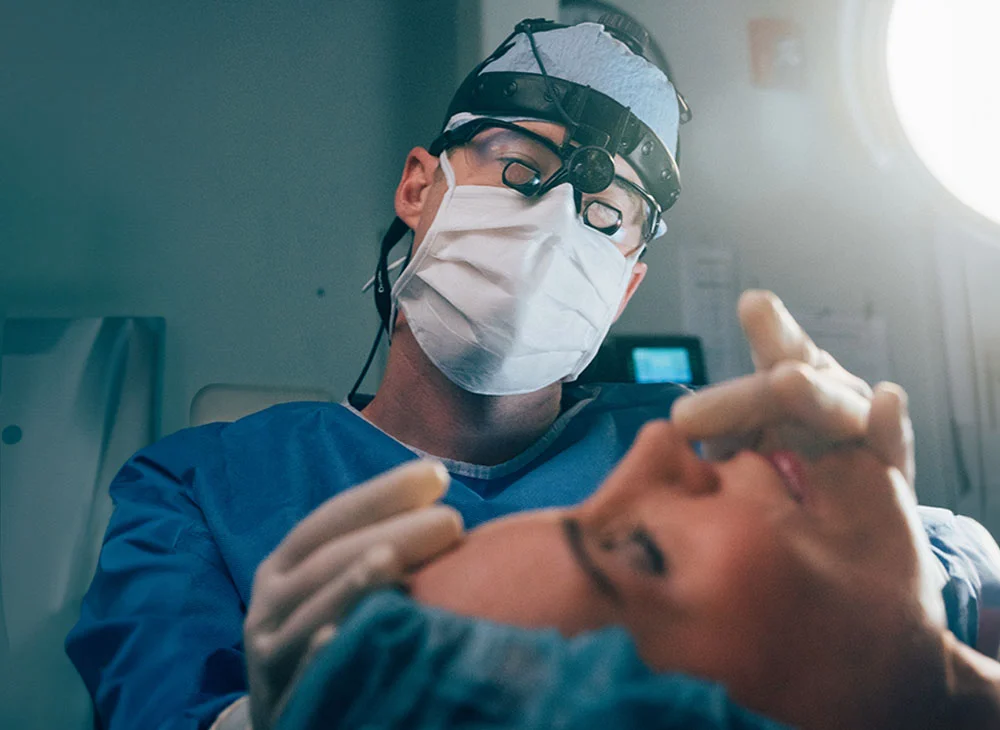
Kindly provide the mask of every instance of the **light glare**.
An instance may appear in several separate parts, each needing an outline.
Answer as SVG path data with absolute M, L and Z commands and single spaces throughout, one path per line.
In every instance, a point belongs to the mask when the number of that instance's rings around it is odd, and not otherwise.
M 1000 42 L 1000 0 L 896 0 L 890 23 L 888 39 L 888 67 L 890 86 L 903 128 L 926 165 L 960 200 L 1000 224 Z

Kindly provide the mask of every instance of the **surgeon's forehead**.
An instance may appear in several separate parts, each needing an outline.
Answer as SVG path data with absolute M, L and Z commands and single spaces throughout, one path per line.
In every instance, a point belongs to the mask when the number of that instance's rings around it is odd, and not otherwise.
M 516 122 L 517 125 L 548 138 L 559 146 L 565 141 L 567 131 L 565 127 L 556 123 L 544 121 L 525 120 Z M 645 189 L 644 185 L 632 166 L 620 155 L 616 155 L 614 160 L 616 174 Z

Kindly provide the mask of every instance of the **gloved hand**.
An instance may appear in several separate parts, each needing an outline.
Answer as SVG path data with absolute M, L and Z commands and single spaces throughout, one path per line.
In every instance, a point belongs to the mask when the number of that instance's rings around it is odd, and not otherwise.
M 756 369 L 754 374 L 709 387 L 675 402 L 671 417 L 676 427 L 690 439 L 702 441 L 706 458 L 722 460 L 745 448 L 765 453 L 786 449 L 815 456 L 844 442 L 862 442 L 887 466 L 896 467 L 913 490 L 915 472 L 914 441 L 905 392 L 894 384 L 882 383 L 873 391 L 865 382 L 845 370 L 831 355 L 817 347 L 774 294 L 763 291 L 745 291 L 739 302 L 740 321 L 750 345 Z M 940 592 L 947 578 L 938 560 L 934 557 L 923 529 L 912 533 L 921 536 L 916 545 L 920 561 L 922 603 L 930 619 L 943 626 L 945 618 Z
M 462 518 L 453 508 L 431 504 L 443 495 L 448 483 L 448 473 L 439 463 L 427 460 L 409 463 L 331 498 L 298 524 L 257 569 L 244 628 L 244 640 L 248 676 L 250 714 L 253 730 L 269 730 L 279 715 L 297 679 L 320 647 L 333 637 L 337 624 L 356 601 L 375 589 L 400 582 L 407 572 L 450 547 L 462 537 Z
M 743 449 L 769 451 L 785 448 L 807 453 L 816 453 L 834 444 L 866 438 L 872 391 L 865 382 L 848 372 L 828 353 L 816 346 L 773 293 L 762 291 L 746 291 L 740 299 L 739 317 L 750 346 L 756 370 L 754 374 L 706 388 L 675 403 L 671 417 L 676 427 L 690 439 L 704 441 L 704 454 L 708 459 L 724 459 Z M 880 444 L 880 454 L 888 464 L 897 467 L 912 486 L 914 477 L 912 430 L 907 417 L 896 444 Z

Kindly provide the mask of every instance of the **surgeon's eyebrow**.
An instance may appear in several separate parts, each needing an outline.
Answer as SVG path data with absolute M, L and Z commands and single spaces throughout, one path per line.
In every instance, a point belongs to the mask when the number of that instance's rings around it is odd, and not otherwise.
M 578 521 L 572 518 L 564 518 L 562 524 L 571 552 L 581 568 L 597 587 L 599 591 L 616 603 L 620 603 L 621 596 L 608 576 L 594 562 L 584 546 L 581 527 Z

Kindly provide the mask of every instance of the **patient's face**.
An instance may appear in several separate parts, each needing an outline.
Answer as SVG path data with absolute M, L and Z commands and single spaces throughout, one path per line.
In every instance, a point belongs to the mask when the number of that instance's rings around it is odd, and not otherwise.
M 526 513 L 490 524 L 472 532 L 461 546 L 418 572 L 412 585 L 416 599 L 457 612 L 526 627 L 556 627 L 568 636 L 606 624 L 627 626 L 646 662 L 655 669 L 683 671 L 724 682 L 734 697 L 756 708 L 773 709 L 772 694 L 784 692 L 805 667 L 815 667 L 836 647 L 864 640 L 876 610 L 895 611 L 915 593 L 917 570 L 912 534 L 896 498 L 895 475 L 861 449 L 843 449 L 810 464 L 785 453 L 763 457 L 748 451 L 723 464 L 704 463 L 665 421 L 647 425 L 620 466 L 590 500 L 571 510 Z

